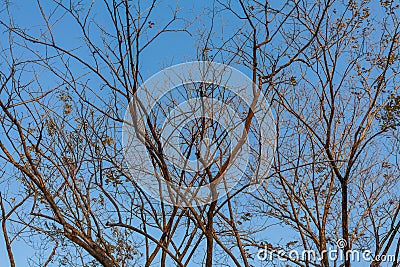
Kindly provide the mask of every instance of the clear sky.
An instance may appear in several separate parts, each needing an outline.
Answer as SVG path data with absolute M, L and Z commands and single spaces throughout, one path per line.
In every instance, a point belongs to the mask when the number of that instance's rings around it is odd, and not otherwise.
M 210 11 L 213 1 L 208 0 L 186 1 L 182 0 L 178 2 L 166 0 L 157 5 L 150 19 L 154 24 L 154 31 L 166 24 L 172 16 L 172 11 L 179 6 L 179 15 L 187 21 L 177 21 L 173 28 L 179 29 L 192 19 L 193 23 L 188 30 L 190 34 L 183 32 L 169 33 L 162 35 L 152 44 L 145 51 L 142 56 L 141 66 L 143 79 L 145 79 L 166 67 L 176 64 L 189 61 L 198 60 L 198 46 L 202 45 L 199 41 L 199 34 L 204 32 L 204 30 L 209 28 L 211 23 L 209 19 Z M 11 2 L 11 10 L 15 20 L 14 23 L 19 26 L 31 29 L 33 34 L 37 34 L 39 30 L 44 24 L 37 2 L 32 0 L 26 1 L 17 1 Z M 56 42 L 67 48 L 76 48 L 82 44 L 81 34 L 72 19 L 67 14 L 54 26 L 53 30 L 56 37 Z M 238 27 L 243 23 L 237 20 L 232 16 L 227 16 L 226 13 L 222 14 L 217 14 L 214 23 L 215 31 L 211 34 L 219 35 L 223 27 L 227 37 L 234 27 Z M 17 266 L 26 266 L 27 259 L 33 257 L 35 251 L 21 241 L 14 241 L 13 246 Z M 102 1 L 98 1 L 94 6 L 93 14 L 95 14 L 94 19 L 105 27 L 111 27 L 110 22 L 106 19 L 108 16 Z M 283 228 L 277 225 L 273 231 L 269 228 L 269 235 L 264 237 L 269 240 L 278 241 L 283 237 L 292 236 Z M 4 243 L 0 241 L 0 266 L 4 266 L 8 265 Z M 46 11 L 53 9 L 55 5 L 49 1 L 42 1 L 42 8 Z M 1 31 L 0 40 L 0 47 L 7 43 L 7 34 Z M 74 63 L 73 69 L 82 70 L 79 64 Z M 3 20 L 6 16 L 6 12 L 2 11 L 0 14 Z M 248 75 L 251 75 L 248 69 L 240 69 Z M 49 75 L 48 81 L 49 87 L 52 83 L 52 79 Z M 78 50 L 85 57 L 84 53 L 88 52 L 84 50 Z M 58 10 L 55 15 L 61 15 L 61 10 Z M 361 262 L 358 266 L 365 266 Z M 209 15 L 200 16 L 205 13 Z M 145 3 L 142 7 L 146 7 Z M 41 240 L 37 240 L 39 244 Z

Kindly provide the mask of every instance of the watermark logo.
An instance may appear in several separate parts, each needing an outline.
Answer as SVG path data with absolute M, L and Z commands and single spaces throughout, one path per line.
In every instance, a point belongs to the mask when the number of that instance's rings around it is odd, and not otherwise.
M 280 248 L 271 248 L 270 246 L 266 246 L 258 250 L 257 256 L 258 260 L 263 261 L 273 261 L 275 258 L 279 261 L 304 261 L 306 260 L 316 262 L 314 261 L 320 262 L 326 259 L 331 262 L 340 261 L 344 261 L 346 258 L 352 262 L 395 262 L 396 260 L 395 255 L 378 255 L 374 256 L 372 251 L 367 249 L 365 250 L 360 250 L 350 249 L 345 252 L 343 251 L 347 246 L 347 241 L 344 239 L 340 239 L 336 241 L 336 247 L 332 247 L 328 249 L 322 251 L 310 250 L 304 250 L 300 251 L 292 249 L 288 251 Z
M 199 61 L 180 64 L 164 69 L 145 81 L 131 100 L 126 110 L 122 132 L 123 149 L 126 163 L 131 175 L 142 189 L 153 197 L 174 206 L 193 206 L 204 205 L 224 196 L 237 185 L 245 173 L 256 184 L 262 183 L 269 171 L 276 142 L 275 124 L 270 103 L 258 87 L 244 74 L 236 69 L 223 64 Z M 234 96 L 225 100 L 221 93 L 214 96 L 203 91 L 197 95 L 192 92 L 197 85 L 204 87 L 210 85 Z M 204 126 L 207 123 L 217 123 L 220 129 L 210 133 Z M 186 150 L 192 149 L 186 138 L 192 138 L 192 143 L 196 145 L 194 158 Z M 187 124 L 193 124 L 194 120 L 204 120 L 202 125 L 188 129 Z M 163 123 L 154 113 L 155 109 L 162 110 Z M 181 92 L 171 93 L 179 87 L 186 89 L 184 98 Z M 167 106 L 163 100 L 169 94 L 170 100 Z M 180 103 L 174 103 L 182 99 L 186 99 Z M 208 177 L 208 181 L 204 182 L 204 176 Z M 248 133 L 253 129 L 251 137 Z
M 347 245 L 347 241 L 344 239 L 338 239 L 336 242 L 337 247 L 341 249 L 344 249 Z

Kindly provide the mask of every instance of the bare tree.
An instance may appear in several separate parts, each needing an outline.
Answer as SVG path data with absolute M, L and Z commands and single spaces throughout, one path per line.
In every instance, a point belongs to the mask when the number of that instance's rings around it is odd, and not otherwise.
M 65 265 L 72 266 L 252 266 L 260 264 L 257 254 L 258 249 L 267 249 L 273 257 L 262 263 L 267 265 L 326 266 L 351 266 L 351 258 L 332 260 L 326 252 L 340 240 L 344 254 L 369 249 L 373 251 L 371 267 L 383 264 L 376 256 L 395 254 L 394 267 L 398 264 L 399 250 L 400 207 L 398 194 L 399 114 L 398 78 L 399 30 L 398 5 L 393 1 L 368 2 L 323 0 L 319 1 L 216 1 L 206 7 L 202 15 L 194 18 L 181 10 L 179 4 L 170 9 L 170 18 L 157 21 L 157 16 L 169 6 L 157 1 L 94 1 L 90 3 L 57 0 L 50 3 L 36 2 L 35 7 L 42 18 L 38 26 L 26 28 L 18 24 L 18 15 L 10 2 L 6 2 L 0 18 L 3 33 L 0 81 L 1 161 L 3 166 L 0 201 L 2 230 L 10 266 L 16 266 L 13 244 L 24 241 L 39 251 L 29 264 L 39 266 Z M 174 206 L 155 199 L 145 192 L 124 159 L 121 129 L 127 108 L 134 118 L 136 110 L 129 105 L 148 75 L 143 65 L 150 56 L 152 46 L 163 42 L 163 38 L 182 38 L 189 36 L 198 46 L 191 60 L 215 61 L 235 67 L 248 74 L 253 84 L 253 103 L 264 93 L 275 109 L 277 141 L 271 172 L 258 174 L 257 163 L 261 158 L 259 131 L 253 110 L 227 88 L 219 85 L 197 82 L 180 86 L 161 97 L 145 121 L 145 130 L 141 136 L 151 160 L 151 166 L 165 180 L 180 185 L 208 185 L 223 176 L 232 158 L 228 151 L 230 144 L 223 128 L 216 120 L 201 118 L 187 121 L 183 128 L 181 150 L 187 159 L 204 160 L 204 146 L 214 147 L 216 161 L 197 172 L 183 171 L 169 162 L 163 150 L 161 133 L 165 119 L 179 103 L 198 97 L 216 98 L 238 112 L 244 126 L 243 139 L 251 142 L 251 160 L 241 181 L 220 199 L 212 185 L 212 202 L 196 206 Z M 277 252 L 293 250 L 316 250 L 317 257 L 294 258 Z M 74 42 L 62 35 L 65 25 L 73 28 Z M 254 191 L 248 190 L 259 177 L 269 179 Z

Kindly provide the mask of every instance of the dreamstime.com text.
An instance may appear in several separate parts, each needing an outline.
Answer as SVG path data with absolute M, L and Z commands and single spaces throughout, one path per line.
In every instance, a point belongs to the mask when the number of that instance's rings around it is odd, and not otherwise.
M 270 261 L 274 260 L 285 261 L 303 261 L 307 260 L 312 261 L 322 261 L 323 258 L 326 258 L 330 261 L 343 261 L 348 258 L 352 262 L 395 262 L 396 260 L 395 255 L 378 255 L 374 256 L 372 250 L 361 250 L 363 251 L 351 249 L 344 253 L 343 249 L 346 245 L 345 240 L 341 239 L 336 242 L 337 246 L 320 252 L 313 250 L 306 250 L 300 251 L 296 250 L 272 249 L 266 246 L 258 250 L 257 257 L 260 261 Z

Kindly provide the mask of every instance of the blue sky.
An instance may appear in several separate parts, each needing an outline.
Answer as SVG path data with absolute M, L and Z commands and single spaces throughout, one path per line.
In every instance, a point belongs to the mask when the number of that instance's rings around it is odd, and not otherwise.
M 197 60 L 198 46 L 202 45 L 199 41 L 199 34 L 210 26 L 210 20 L 207 20 L 213 1 L 182 1 L 177 2 L 169 1 L 164 1 L 157 5 L 150 19 L 154 24 L 154 32 L 168 22 L 172 14 L 172 10 L 178 6 L 180 10 L 179 15 L 188 21 L 193 20 L 193 24 L 189 28 L 192 36 L 185 32 L 169 33 L 162 35 L 152 44 L 146 49 L 142 55 L 141 67 L 144 80 L 159 71 L 165 67 L 184 62 Z M 40 14 L 40 10 L 36 1 L 15 1 L 11 6 L 11 10 L 15 19 L 15 23 L 19 26 L 32 29 L 32 33 L 37 34 L 44 22 Z M 56 42 L 67 48 L 74 48 L 82 44 L 79 31 L 72 19 L 67 15 L 58 23 L 53 28 L 56 38 Z M 225 12 L 224 14 L 217 14 L 214 26 L 216 30 L 211 34 L 216 35 L 220 34 L 220 29 L 223 27 L 227 36 L 229 36 L 233 29 L 240 26 L 242 22 L 238 21 L 232 16 L 227 16 Z M 27 259 L 31 257 L 35 251 L 22 242 L 16 241 L 13 245 L 17 266 L 26 266 Z M 103 4 L 100 2 L 95 5 L 94 18 L 105 27 L 111 27 L 110 23 L 107 19 L 106 11 Z M 278 241 L 285 237 L 292 236 L 284 228 L 277 226 L 272 230 L 270 229 L 268 235 L 265 239 Z M 4 246 L 4 242 L 0 242 L 0 265 L 7 260 Z M 50 4 L 50 1 L 43 1 L 42 7 L 45 11 L 54 8 L 54 4 Z M 3 31 L 0 40 L 2 46 L 7 43 L 7 35 Z M 172 28 L 181 28 L 184 22 L 178 21 Z M 83 68 L 74 62 L 73 68 L 78 72 Z M 50 75 L 48 78 L 47 84 L 51 86 L 53 81 Z M 79 50 L 84 58 L 87 51 L 83 50 Z M 249 70 L 243 68 L 240 70 L 249 75 Z M 201 17 L 197 17 L 204 12 L 208 15 Z M 5 17 L 5 12 L 3 11 L 0 16 Z M 61 9 L 56 14 L 61 14 Z M 272 237 L 271 232 L 275 234 Z M 363 266 L 362 262 L 359 266 Z

